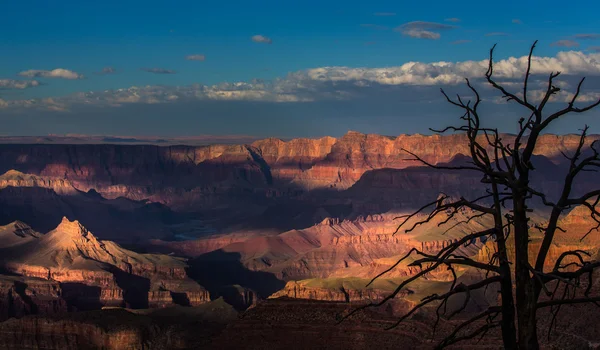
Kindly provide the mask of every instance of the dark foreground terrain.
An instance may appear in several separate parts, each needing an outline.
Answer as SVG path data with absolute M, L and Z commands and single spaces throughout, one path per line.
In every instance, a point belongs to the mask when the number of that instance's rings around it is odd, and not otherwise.
M 444 333 L 449 331 L 453 323 L 442 321 L 438 328 L 438 335 L 432 338 L 431 326 L 435 320 L 427 312 L 418 314 L 410 320 L 391 330 L 385 330 L 397 320 L 384 309 L 359 314 L 339 324 L 340 317 L 354 307 L 346 303 L 284 299 L 262 301 L 247 311 L 239 313 L 221 299 L 201 306 L 188 308 L 176 307 L 154 310 L 109 309 L 52 316 L 29 316 L 0 323 L 0 348 L 5 349 L 428 349 L 433 347 Z M 555 334 L 549 339 L 544 339 L 544 347 L 548 349 L 596 349 L 600 344 L 600 330 L 595 325 L 598 311 L 585 307 L 574 307 L 569 309 L 559 321 Z M 501 349 L 499 334 L 491 332 L 484 339 L 471 341 L 454 348 L 459 349 Z M 548 322 L 540 322 L 540 332 L 547 331 Z

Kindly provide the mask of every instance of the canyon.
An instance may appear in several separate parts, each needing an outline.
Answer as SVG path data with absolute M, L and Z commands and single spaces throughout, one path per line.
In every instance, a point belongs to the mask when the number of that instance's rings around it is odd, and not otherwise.
M 412 152 L 431 164 L 462 165 L 468 162 L 465 135 L 436 136 L 402 135 L 395 137 L 349 132 L 341 138 L 295 139 L 286 141 L 272 138 L 240 144 L 190 145 L 113 144 L 0 143 L 0 345 L 9 348 L 35 334 L 28 348 L 75 348 L 79 346 L 115 348 L 114 340 L 134 348 L 183 348 L 209 340 L 216 348 L 278 331 L 297 338 L 297 326 L 323 335 L 328 326 L 317 332 L 310 322 L 323 325 L 335 319 L 335 314 L 369 300 L 381 300 L 403 280 L 422 269 L 407 259 L 370 287 L 368 282 L 414 248 L 433 254 L 471 232 L 491 226 L 489 216 L 466 221 L 473 213 L 466 209 L 449 218 L 447 213 L 409 232 L 397 229 L 400 218 L 443 194 L 453 197 L 475 198 L 484 193 L 479 173 L 465 171 L 432 169 L 413 159 Z M 380 308 L 354 326 L 364 346 L 378 344 L 387 349 L 400 333 L 416 346 L 421 336 L 409 337 L 429 331 L 424 320 L 415 320 L 399 333 L 385 336 L 367 323 L 386 324 L 432 292 L 446 290 L 452 282 L 452 273 L 444 268 L 430 272 L 423 281 L 400 293 L 386 308 Z M 532 186 L 552 199 L 559 191 L 569 163 L 562 155 L 572 153 L 580 141 L 577 135 L 543 135 L 534 153 Z M 597 257 L 600 246 L 596 224 L 582 207 L 575 207 L 560 220 L 561 231 L 550 250 L 549 267 L 566 250 L 577 248 Z M 200 341 L 189 332 L 189 325 L 167 320 L 213 314 L 214 308 L 228 315 Z M 494 252 L 486 240 L 477 240 L 461 248 L 460 252 L 478 261 L 489 261 Z M 531 224 L 533 257 L 540 238 L 534 226 L 544 224 L 545 207 L 532 199 Z M 584 173 L 578 179 L 574 194 L 596 188 L 598 174 Z M 483 278 L 474 268 L 456 270 L 460 283 Z M 496 289 L 473 295 L 479 308 L 495 298 Z M 123 326 L 108 327 L 104 321 L 120 319 Z M 340 333 L 336 341 L 348 345 L 353 341 Z M 425 217 L 422 213 L 409 220 L 408 226 Z M 61 329 L 70 335 L 56 344 Z M 300 311 L 309 307 L 317 311 L 308 316 Z M 232 332 L 242 334 L 238 340 L 230 340 Z M 157 340 L 169 333 L 167 345 Z M 183 340 L 178 344 L 174 334 L 180 334 Z M 256 326 L 266 320 L 269 327 Z M 81 334 L 93 334 L 87 341 Z M 587 142 L 600 138 L 594 134 Z

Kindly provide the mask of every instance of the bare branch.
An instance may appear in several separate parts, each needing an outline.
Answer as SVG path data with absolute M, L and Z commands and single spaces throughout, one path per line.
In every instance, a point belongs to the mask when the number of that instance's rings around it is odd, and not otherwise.
M 436 349 L 441 349 L 448 346 L 464 340 L 471 339 L 473 338 L 485 330 L 490 328 L 492 324 L 494 325 L 493 327 L 499 326 L 501 324 L 497 323 L 489 323 L 479 328 L 474 332 L 470 334 L 461 337 L 457 337 L 458 333 L 463 329 L 468 326 L 482 319 L 491 315 L 496 315 L 502 312 L 501 307 L 490 307 L 485 311 L 465 321 L 456 327 L 452 333 L 440 342 Z
M 559 305 L 568 305 L 586 303 L 591 303 L 600 302 L 600 297 L 586 297 L 586 298 L 564 299 L 553 300 L 538 302 L 536 305 L 537 308 L 541 308 L 554 306 Z
M 446 293 L 441 295 L 434 294 L 426 297 L 422 299 L 420 303 L 416 305 L 391 326 L 386 329 L 391 329 L 397 326 L 417 311 L 429 304 L 435 301 L 444 301 L 448 300 L 451 296 L 462 293 L 470 293 L 470 291 L 479 289 L 489 285 L 500 281 L 500 276 L 495 276 L 489 278 L 470 285 L 459 284 Z M 457 314 L 456 310 L 453 314 Z
M 514 100 L 519 104 L 526 107 L 532 111 L 536 111 L 536 107 L 521 99 L 514 94 L 508 92 L 505 88 L 498 84 L 492 79 L 493 73 L 493 53 L 496 46 L 495 44 L 490 51 L 489 60 L 488 71 L 486 72 L 486 76 L 488 83 L 498 90 L 502 92 L 503 96 L 508 100 L 506 101 Z M 532 46 L 531 49 L 528 61 L 528 66 L 530 65 L 532 52 L 535 47 L 537 43 L 537 39 Z

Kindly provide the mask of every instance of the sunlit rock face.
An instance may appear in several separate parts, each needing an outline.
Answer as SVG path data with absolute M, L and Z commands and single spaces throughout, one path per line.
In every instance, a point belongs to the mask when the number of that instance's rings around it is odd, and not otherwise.
M 311 285 L 310 281 L 291 281 L 286 284 L 284 288 L 270 296 L 271 299 L 282 298 L 286 297 L 289 298 L 311 300 L 333 301 L 340 302 L 358 302 L 366 300 L 382 300 L 390 294 L 390 291 L 375 289 L 354 289 L 342 286 L 333 288 L 324 286 L 319 286 Z M 405 290 L 397 295 L 396 299 L 402 299 L 411 292 Z
M 186 271 L 187 265 L 183 260 L 161 254 L 139 254 L 121 247 L 113 242 L 100 240 L 80 223 L 63 218 L 60 224 L 53 230 L 44 235 L 33 231 L 25 223 L 17 222 L 0 228 L 0 235 L 11 239 L 4 240 L 11 245 L 0 247 L 2 254 L 0 263 L 5 271 L 36 281 L 50 281 L 58 285 L 54 298 L 59 298 L 75 309 L 94 309 L 103 306 L 162 307 L 174 305 L 197 305 L 210 301 L 210 295 L 207 291 L 188 277 Z M 24 283 L 24 291 L 32 287 Z
M 221 187 L 241 186 L 262 187 L 273 184 L 295 186 L 301 189 L 331 188 L 342 189 L 349 187 L 361 178 L 366 171 L 385 168 L 400 169 L 412 166 L 423 166 L 418 162 L 414 161 L 407 151 L 418 155 L 424 160 L 433 164 L 451 161 L 457 154 L 470 155 L 464 135 L 433 136 L 415 135 L 402 135 L 395 137 L 349 132 L 341 138 L 295 139 L 288 141 L 273 138 L 261 140 L 247 145 L 177 146 L 164 147 L 145 145 L 0 145 L 0 173 L 14 170 L 22 173 L 64 180 L 46 184 L 45 187 L 67 190 L 72 186 L 86 192 L 92 188 L 108 198 L 123 196 L 134 199 L 152 198 L 166 202 L 177 202 L 169 196 L 168 188 L 190 190 L 197 187 L 200 191 L 217 191 Z M 545 156 L 556 162 L 560 161 L 561 153 L 574 150 L 578 142 L 577 135 L 544 135 L 540 138 L 535 154 Z M 23 178 L 20 183 L 37 181 L 33 179 Z M 0 180 L 0 187 L 12 182 Z M 505 140 L 509 142 L 512 136 L 506 135 Z M 16 178 L 14 171 L 8 178 Z M 597 137 L 590 137 L 590 142 Z

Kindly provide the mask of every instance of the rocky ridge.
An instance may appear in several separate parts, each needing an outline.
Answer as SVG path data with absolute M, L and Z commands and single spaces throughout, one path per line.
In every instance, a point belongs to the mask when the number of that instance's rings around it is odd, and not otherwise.
M 156 201 L 175 204 L 175 198 L 169 198 L 168 191 L 179 189 L 192 196 L 188 191 L 195 188 L 201 193 L 225 187 L 250 185 L 254 187 L 275 184 L 297 187 L 304 190 L 323 188 L 345 189 L 355 183 L 366 171 L 385 168 L 401 169 L 422 164 L 408 159 L 404 149 L 418 154 L 427 161 L 434 163 L 447 162 L 459 154 L 469 154 L 463 135 L 434 136 L 414 135 L 402 135 L 395 137 L 349 132 L 341 138 L 295 139 L 286 142 L 275 138 L 257 141 L 247 145 L 175 146 L 164 147 L 143 145 L 59 145 L 55 144 L 21 145 L 8 144 L 0 145 L 0 173 L 13 169 L 28 174 L 70 180 L 77 189 L 87 192 L 93 188 L 107 198 L 123 196 L 133 199 L 149 198 Z M 576 147 L 578 139 L 577 135 L 542 135 L 535 153 L 559 161 L 560 151 L 570 151 Z
M 36 234 L 35 238 L 21 237 L 24 242 L 20 244 L 13 244 L 9 249 L 5 249 L 0 260 L 5 270 L 20 276 L 59 283 L 60 289 L 60 298 L 65 299 L 71 308 L 80 309 L 95 309 L 102 306 L 161 307 L 178 304 L 183 305 L 197 305 L 210 301 L 210 295 L 206 290 L 187 276 L 185 261 L 169 256 L 157 254 L 140 254 L 127 250 L 112 242 L 99 240 L 79 222 L 63 218 L 61 224 L 55 229 L 44 235 Z M 23 226 L 18 223 L 3 228 L 4 233 L 11 227 Z M 12 233 L 18 238 L 19 230 Z

